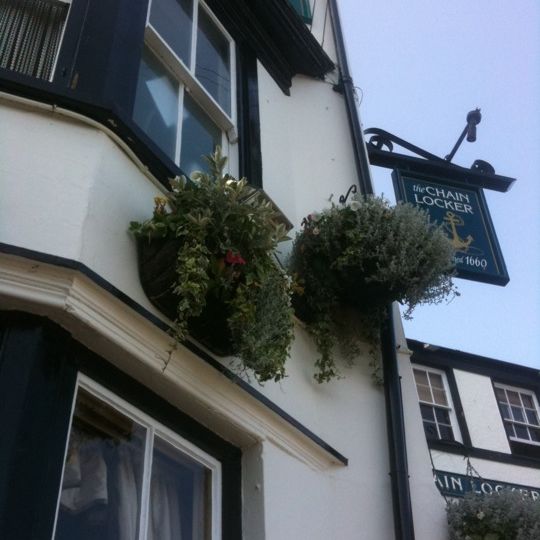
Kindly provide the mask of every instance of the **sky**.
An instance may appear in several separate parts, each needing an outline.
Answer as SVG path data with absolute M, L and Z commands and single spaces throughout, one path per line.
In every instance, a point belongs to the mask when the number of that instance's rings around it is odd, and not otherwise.
M 477 107 L 481 107 L 482 119 L 477 128 L 477 140 L 473 143 L 463 142 L 452 162 L 469 168 L 476 159 L 488 161 L 499 175 L 518 178 L 508 193 L 485 190 L 487 202 L 510 277 L 510 283 L 504 287 L 456 279 L 460 295 L 448 303 L 416 308 L 411 322 L 404 321 L 406 337 L 540 369 L 540 0 L 453 0 L 449 2 L 426 0 L 338 0 L 350 67 L 359 98 L 359 110 L 363 128 L 378 127 L 443 158 L 449 153 L 465 125 L 467 113 Z M 394 201 L 390 169 L 372 167 L 375 191 Z

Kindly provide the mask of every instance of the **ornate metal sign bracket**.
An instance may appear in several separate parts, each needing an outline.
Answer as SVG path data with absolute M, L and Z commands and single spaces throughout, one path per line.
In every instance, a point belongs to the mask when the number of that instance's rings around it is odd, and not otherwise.
M 453 164 L 451 161 L 466 136 L 469 142 L 473 142 L 476 138 L 476 127 L 481 119 L 480 108 L 469 112 L 467 116 L 467 124 L 450 153 L 443 159 L 387 131 L 377 128 L 370 128 L 363 131 L 367 135 L 371 135 L 367 143 L 367 149 L 371 165 L 444 177 L 461 183 L 502 192 L 508 191 L 516 179 L 495 174 L 495 170 L 488 162 L 481 160 L 475 160 L 470 169 Z M 394 152 L 394 144 L 414 154 L 414 156 Z

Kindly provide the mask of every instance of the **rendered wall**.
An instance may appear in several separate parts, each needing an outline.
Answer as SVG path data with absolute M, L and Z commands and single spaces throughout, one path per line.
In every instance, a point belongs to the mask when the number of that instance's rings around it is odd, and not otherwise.
M 281 384 L 269 383 L 256 389 L 349 459 L 349 465 L 343 466 L 191 352 L 179 346 L 163 371 L 170 347 L 169 337 L 127 306 L 78 274 L 12 256 L 1 259 L 0 301 L 2 306 L 43 313 L 60 322 L 86 345 L 244 450 L 244 527 L 246 540 L 349 539 L 392 539 L 393 529 L 383 391 L 371 382 L 367 353 L 350 369 L 340 362 L 345 378 L 320 386 L 313 380 L 313 365 L 317 351 L 302 325 L 298 322 L 287 377 Z M 0 242 L 80 262 L 145 309 L 162 318 L 143 294 L 137 271 L 135 242 L 127 231 L 130 220 L 144 220 L 151 215 L 154 197 L 163 191 L 129 154 L 101 127 L 45 109 L 1 99 L 0 112 Z M 332 87 L 338 76 L 330 73 L 326 82 L 295 76 L 290 98 L 284 95 L 264 69 L 259 65 L 260 108 L 264 188 L 298 229 L 304 216 L 337 201 L 357 180 L 344 100 Z M 417 539 L 441 539 L 441 500 L 435 495 L 418 407 L 413 397 L 411 372 L 406 354 L 400 358 L 404 389 L 411 480 Z M 312 31 L 334 57 L 329 25 L 325 28 L 323 3 L 316 12 Z

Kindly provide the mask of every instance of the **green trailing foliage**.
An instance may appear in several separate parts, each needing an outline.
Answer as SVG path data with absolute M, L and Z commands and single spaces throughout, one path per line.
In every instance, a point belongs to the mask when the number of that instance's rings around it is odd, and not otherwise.
M 184 178 L 171 182 L 172 190 L 165 198 L 156 198 L 152 218 L 141 223 L 132 221 L 129 228 L 136 236 L 151 242 L 158 240 L 170 240 L 179 244 L 176 259 L 176 280 L 172 289 L 178 300 L 175 327 L 175 337 L 179 342 L 186 338 L 190 320 L 200 316 L 209 301 L 216 301 L 225 306 L 228 314 L 227 321 L 234 349 L 243 367 L 252 369 L 258 381 L 279 380 L 285 376 L 285 364 L 293 337 L 293 325 L 291 301 L 292 287 L 291 279 L 277 264 L 273 254 L 279 242 L 286 239 L 286 228 L 279 220 L 279 214 L 262 192 L 251 187 L 245 179 L 238 180 L 223 172 L 226 161 L 219 148 L 208 159 L 209 173 L 195 172 L 190 180 Z
M 504 490 L 497 493 L 485 495 L 474 493 L 467 494 L 462 500 L 450 501 L 447 505 L 447 515 L 450 540 L 538 540 L 540 536 L 540 501 L 534 501 L 531 497 L 522 494 L 518 491 Z
M 399 204 L 392 207 L 382 198 L 356 196 L 349 205 L 334 206 L 317 214 L 310 214 L 303 222 L 303 229 L 296 237 L 289 265 L 290 271 L 303 289 L 303 294 L 296 301 L 299 311 L 316 343 L 320 355 L 316 362 L 317 371 L 315 378 L 320 382 L 331 380 L 339 374 L 334 358 L 334 350 L 338 344 L 347 358 L 352 361 L 361 349 L 362 340 L 370 345 L 374 378 L 380 382 L 381 374 L 377 353 L 379 347 L 380 331 L 389 303 L 397 301 L 406 306 L 405 317 L 409 317 L 416 305 L 428 303 L 438 303 L 450 295 L 457 294 L 452 282 L 453 262 L 453 250 L 450 242 L 441 228 L 431 222 L 426 213 L 409 204 Z

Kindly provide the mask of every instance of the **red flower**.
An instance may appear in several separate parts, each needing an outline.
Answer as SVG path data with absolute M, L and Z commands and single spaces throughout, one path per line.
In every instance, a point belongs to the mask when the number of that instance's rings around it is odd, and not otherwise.
M 239 253 L 235 255 L 231 250 L 228 250 L 228 251 L 225 257 L 225 262 L 232 265 L 237 264 L 242 265 L 246 264 L 246 262 L 241 256 Z

